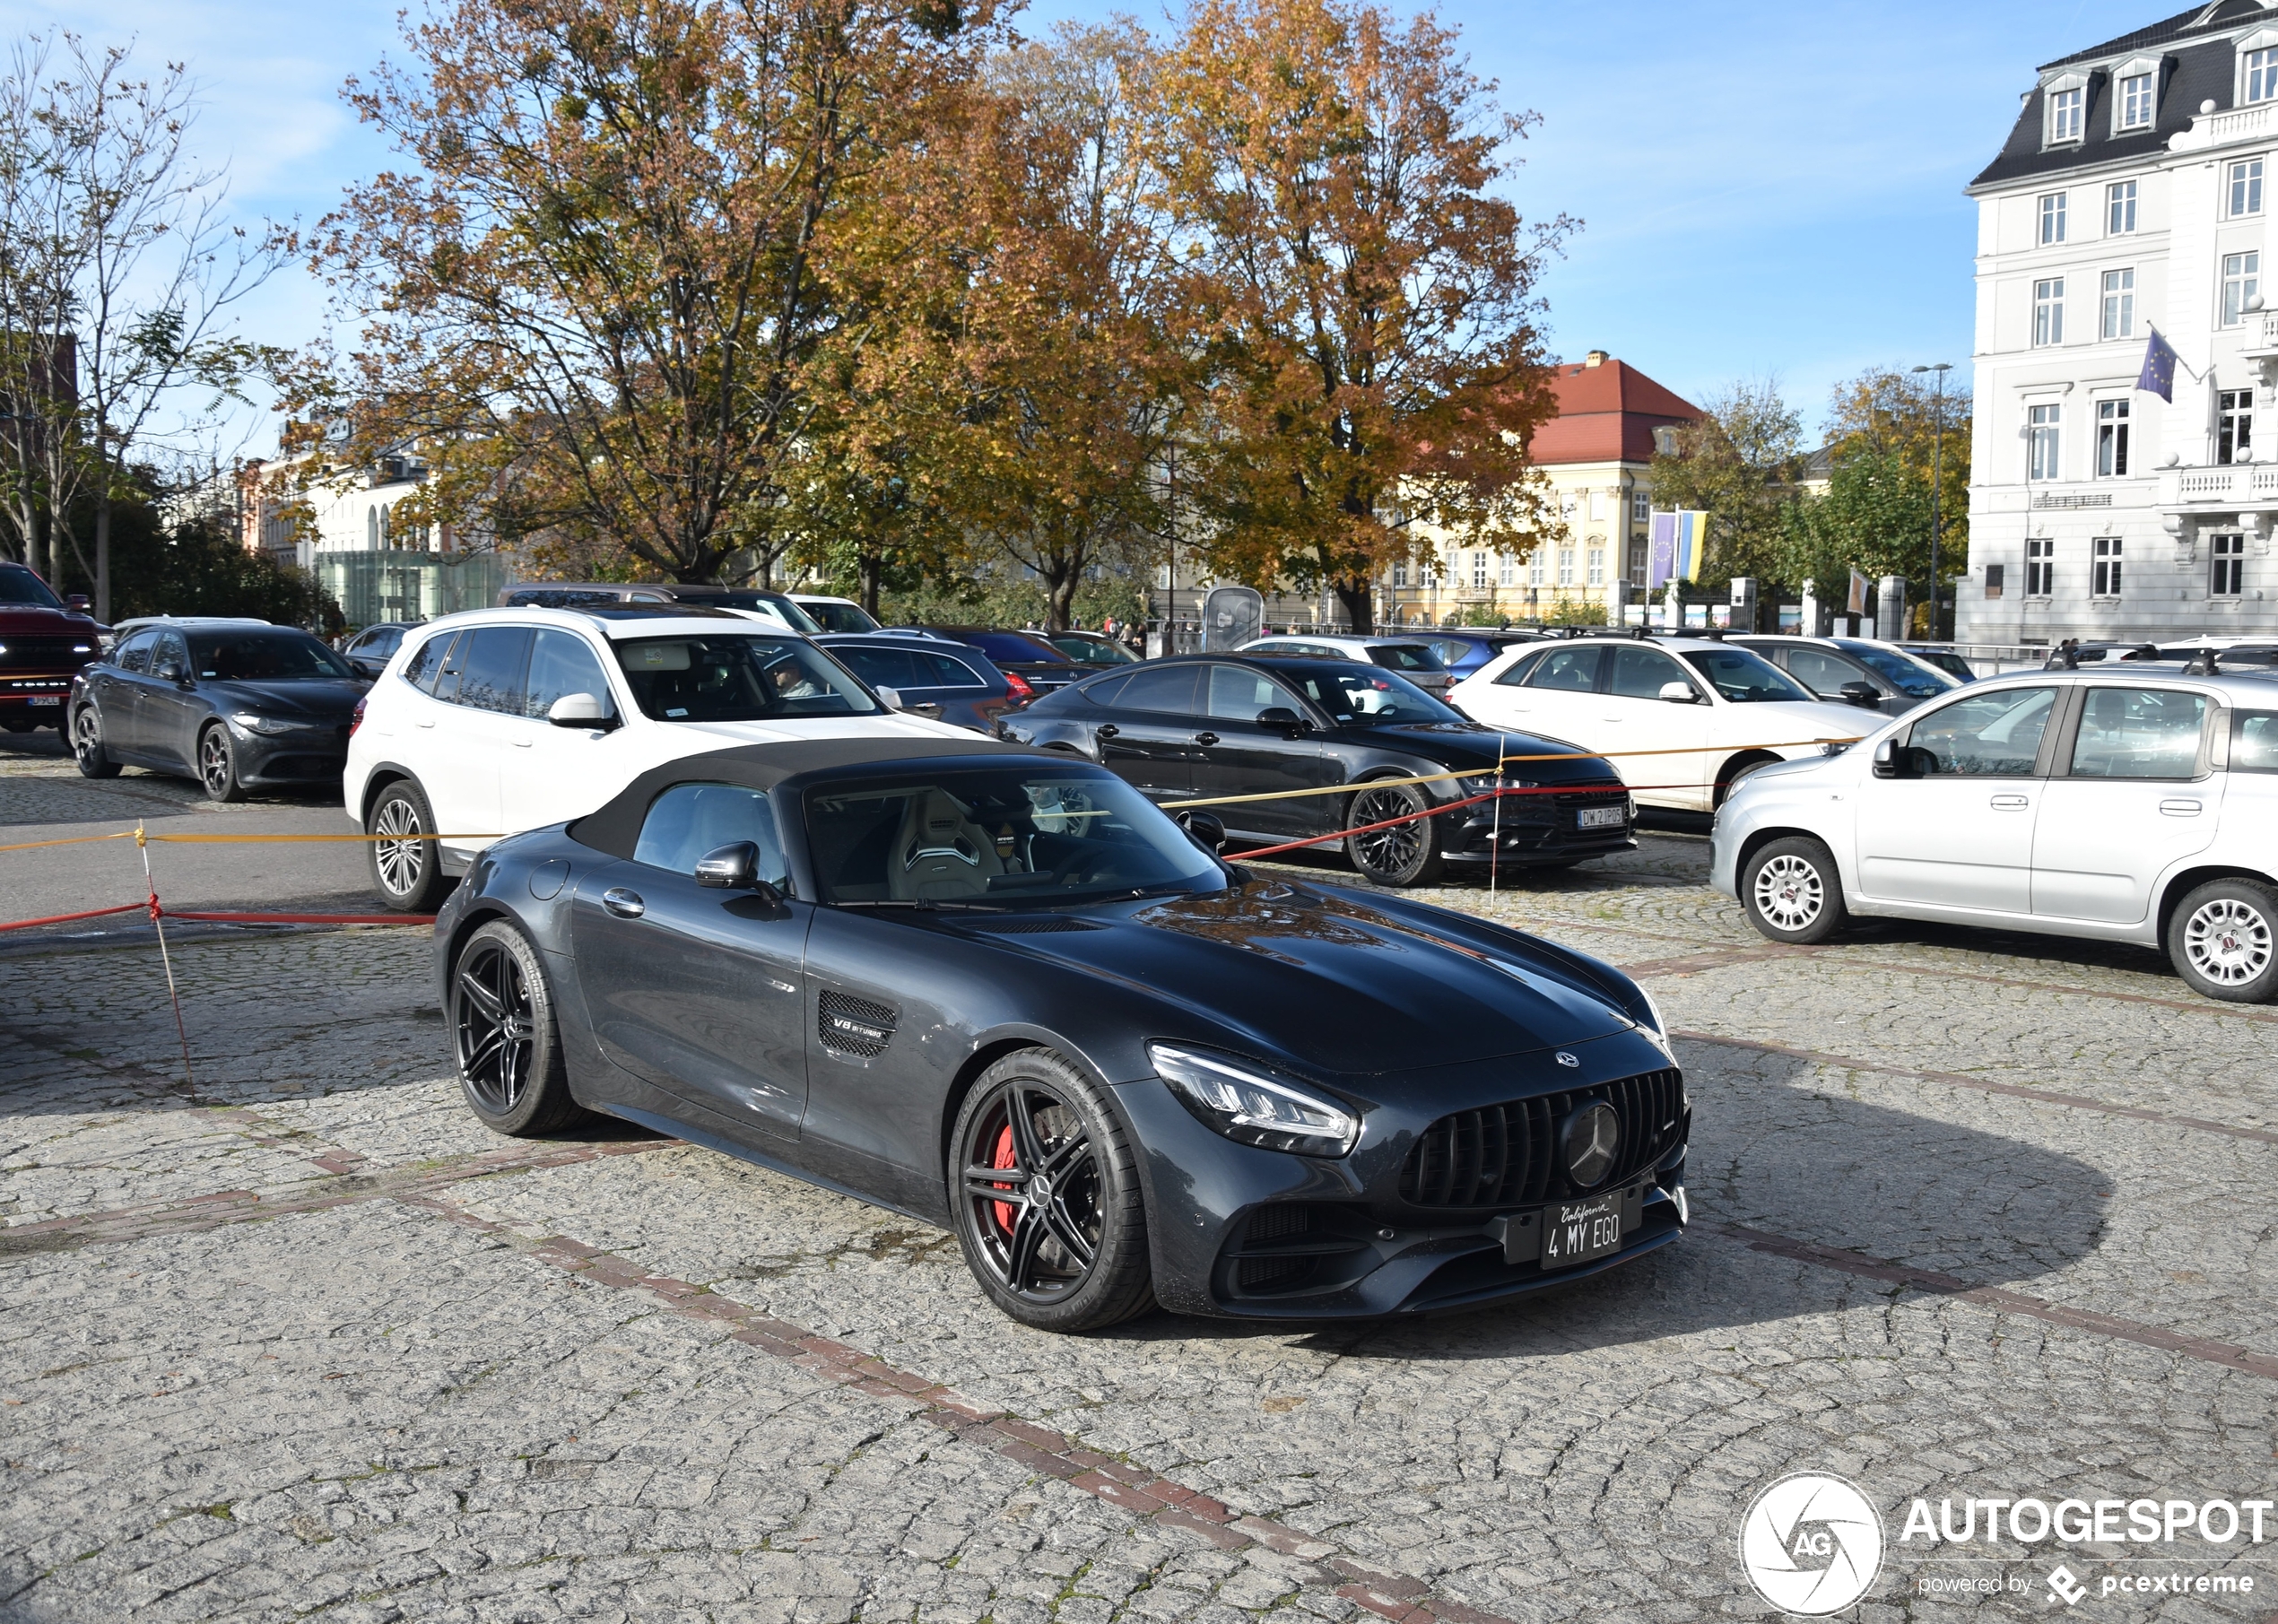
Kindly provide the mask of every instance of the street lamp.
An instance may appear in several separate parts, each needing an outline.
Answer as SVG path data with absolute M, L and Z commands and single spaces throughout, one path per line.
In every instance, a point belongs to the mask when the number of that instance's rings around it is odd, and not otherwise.
M 1935 381 L 1934 407 L 1933 534 L 1931 546 L 1930 615 L 1930 641 L 1941 641 L 1941 621 L 1940 543 L 1942 527 L 1941 489 L 1943 433 L 1943 386 L 1944 374 L 1951 369 L 1951 363 L 1940 363 L 1913 367 L 1913 374 L 1932 373 Z

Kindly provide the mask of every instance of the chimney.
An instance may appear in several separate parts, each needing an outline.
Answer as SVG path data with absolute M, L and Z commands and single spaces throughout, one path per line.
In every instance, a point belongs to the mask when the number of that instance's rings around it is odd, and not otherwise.
M 1585 365 L 1589 368 L 1596 368 L 1602 366 L 1609 358 L 1608 352 L 1601 350 L 1591 350 L 1586 356 Z

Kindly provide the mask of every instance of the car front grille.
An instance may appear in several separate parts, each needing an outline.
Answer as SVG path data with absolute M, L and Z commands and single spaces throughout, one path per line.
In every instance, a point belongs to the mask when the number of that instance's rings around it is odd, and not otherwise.
M 25 637 L 0 635 L 0 670 L 74 670 L 97 657 L 93 638 Z
M 1672 1068 L 1579 1089 L 1449 1115 L 1436 1121 L 1419 1136 L 1403 1168 L 1399 1193 L 1412 1205 L 1431 1208 L 1487 1208 L 1535 1204 L 1574 1195 L 1557 1143 L 1559 1127 L 1576 1108 L 1589 1099 L 1602 1099 L 1614 1107 L 1622 1125 L 1621 1151 L 1613 1172 L 1594 1188 L 1618 1184 L 1653 1165 L 1676 1144 L 1683 1129 L 1684 1093 L 1681 1071 Z

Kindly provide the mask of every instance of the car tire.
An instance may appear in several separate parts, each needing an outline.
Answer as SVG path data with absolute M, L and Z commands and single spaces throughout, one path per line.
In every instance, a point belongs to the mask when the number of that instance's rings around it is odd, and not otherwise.
M 196 753 L 197 777 L 212 802 L 229 803 L 244 801 L 247 793 L 239 777 L 234 749 L 225 726 L 217 723 L 207 725 L 198 736 Z
M 1845 925 L 1847 917 L 1839 872 L 1830 850 L 1818 839 L 1798 836 L 1774 839 L 1752 855 L 1741 875 L 1739 889 L 1749 923 L 1762 935 L 1777 942 L 1808 945 L 1827 941 Z
M 1400 888 L 1430 885 L 1439 881 L 1445 864 L 1438 818 L 1424 817 L 1368 833 L 1348 835 L 1344 843 L 1347 858 L 1363 877 L 1379 885 Z M 1352 829 L 1425 811 L 1432 804 L 1419 786 L 1393 782 L 1361 785 L 1348 805 L 1346 828 Z
M 538 951 L 519 928 L 503 919 L 492 919 L 471 933 L 453 960 L 447 1012 L 463 1098 L 477 1117 L 494 1132 L 517 1138 L 543 1135 L 582 1120 L 588 1115 L 570 1096 L 554 1002 Z
M 965 1263 L 987 1296 L 1009 1316 L 1034 1328 L 1064 1333 L 1093 1332 L 1131 1318 L 1154 1307 L 1143 1199 L 1131 1140 L 1103 1090 L 1072 1063 L 1048 1049 L 1030 1048 L 1004 1056 L 981 1073 L 964 1100 L 952 1133 L 946 1175 L 954 1225 Z M 1040 1203 L 1024 1197 L 1032 1182 L 1047 1185 Z
M 73 716 L 69 736 L 78 770 L 90 779 L 104 779 L 118 777 L 122 765 L 110 757 L 105 746 L 100 712 L 91 704 L 82 707 Z
M 388 785 L 375 801 L 366 824 L 367 834 L 383 838 L 368 841 L 368 862 L 375 891 L 386 906 L 395 911 L 417 914 L 433 913 L 448 892 L 450 882 L 443 872 L 439 845 L 430 837 L 439 831 L 427 799 L 414 781 L 402 778 Z
M 2173 910 L 2167 930 L 2168 953 L 2177 971 L 2195 993 L 2226 1002 L 2261 1003 L 2278 995 L 2278 892 L 2253 880 L 2230 876 L 2191 890 Z

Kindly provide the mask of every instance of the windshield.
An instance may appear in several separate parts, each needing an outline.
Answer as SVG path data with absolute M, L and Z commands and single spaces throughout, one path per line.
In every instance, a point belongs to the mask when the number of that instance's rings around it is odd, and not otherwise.
M 978 630 L 966 632 L 944 632 L 941 634 L 978 648 L 1001 665 L 1009 663 L 1048 664 L 1069 663 L 1069 656 L 1040 638 L 1017 632 Z
M 846 670 L 813 645 L 786 638 L 716 634 L 628 639 L 613 645 L 641 712 L 656 720 L 701 722 L 758 720 L 878 713 L 881 708 Z
M 188 641 L 193 670 L 199 678 L 224 681 L 278 681 L 358 679 L 361 675 L 343 658 L 309 634 L 283 630 L 191 635 Z
M 872 616 L 854 604 L 825 601 L 811 601 L 798 605 L 804 613 L 829 631 L 836 633 L 865 633 L 879 630 L 879 624 Z
M 1127 650 L 1109 638 L 1077 633 L 1053 634 L 1048 640 L 1063 653 L 1075 660 L 1112 664 L 1138 663 Z
M 906 777 L 821 784 L 804 796 L 810 849 L 823 902 L 835 905 L 940 904 L 1022 908 L 1115 899 L 1137 893 L 1215 891 L 1224 889 L 1224 872 L 1162 812 L 1123 780 L 1097 769 L 1023 761 L 1015 766 L 971 769 L 947 766 Z
M 1436 673 L 1447 669 L 1435 652 L 1424 645 L 1375 645 L 1369 649 L 1369 657 L 1378 665 L 1402 671 Z
M 1859 642 L 1844 641 L 1838 646 L 1898 687 L 1901 693 L 1913 698 L 1935 697 L 1960 684 L 1952 677 L 1924 662 L 1898 652 Z
M 1278 673 L 1341 725 L 1379 725 L 1428 722 L 1461 723 L 1468 719 L 1397 674 L 1376 666 L 1326 664 L 1300 667 L 1277 666 Z
M 747 612 L 765 615 L 797 631 L 811 635 L 821 632 L 824 628 L 796 603 L 784 595 L 755 590 L 683 591 L 675 594 L 678 601 L 700 606 Z
M 0 568 L 0 604 L 16 604 L 58 609 L 64 608 L 63 603 L 32 570 L 20 567 Z
M 1707 678 L 1724 699 L 1732 702 L 1780 701 L 1811 701 L 1814 697 L 1756 654 L 1737 647 L 1725 647 L 1713 649 L 1683 652 L 1682 657 Z

